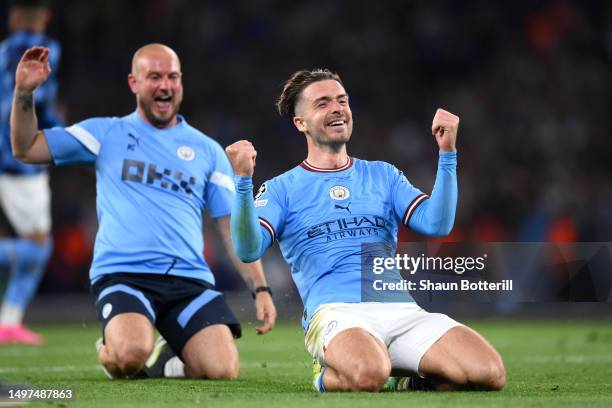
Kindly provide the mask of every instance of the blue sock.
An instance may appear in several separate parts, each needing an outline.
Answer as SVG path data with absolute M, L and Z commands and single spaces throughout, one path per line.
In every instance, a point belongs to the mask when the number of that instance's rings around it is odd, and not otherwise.
M 0 268 L 4 268 L 12 266 L 14 262 L 15 257 L 14 248 L 14 239 L 0 239 Z
M 50 239 L 44 244 L 40 244 L 28 239 L 14 239 L 12 240 L 3 240 L 0 244 L 0 254 L 5 253 L 10 258 L 12 267 L 4 300 L 14 306 L 20 308 L 25 309 L 29 304 L 35 294 L 52 250 L 53 244 Z M 0 263 L 4 260 L 4 255 L 0 255 Z

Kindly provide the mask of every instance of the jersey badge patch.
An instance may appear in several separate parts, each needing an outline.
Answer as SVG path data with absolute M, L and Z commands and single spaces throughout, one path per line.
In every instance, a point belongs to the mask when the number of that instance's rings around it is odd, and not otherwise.
M 186 161 L 192 161 L 195 157 L 195 152 L 191 147 L 187 146 L 182 146 L 178 148 L 177 153 L 178 157 L 183 160 Z
M 260 187 L 256 195 L 255 196 L 255 200 L 258 200 L 262 195 L 266 193 L 267 189 L 267 186 L 265 182 L 260 186 Z
M 338 185 L 331 188 L 329 193 L 331 198 L 335 200 L 344 200 L 350 197 L 350 193 L 349 189 L 343 186 Z

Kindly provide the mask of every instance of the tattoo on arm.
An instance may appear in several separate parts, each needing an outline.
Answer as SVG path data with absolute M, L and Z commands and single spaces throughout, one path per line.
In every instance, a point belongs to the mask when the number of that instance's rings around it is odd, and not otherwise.
M 22 111 L 23 112 L 27 112 L 32 109 L 33 103 L 33 96 L 31 95 L 19 95 L 18 98 L 19 105 Z

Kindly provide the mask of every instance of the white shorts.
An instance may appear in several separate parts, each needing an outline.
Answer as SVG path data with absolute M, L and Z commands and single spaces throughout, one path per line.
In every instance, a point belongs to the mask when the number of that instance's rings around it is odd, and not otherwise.
M 393 369 L 417 373 L 421 359 L 428 349 L 444 334 L 451 328 L 462 325 L 444 314 L 427 312 L 414 303 L 332 303 L 321 305 L 315 312 L 310 323 L 305 339 L 306 348 L 313 357 L 323 364 L 325 351 L 333 338 L 338 334 L 346 329 L 358 327 L 363 329 L 381 341 L 388 349 Z
M 19 235 L 28 235 L 36 233 L 48 234 L 50 230 L 51 224 L 50 194 L 49 177 L 47 171 L 32 175 L 20 175 L 4 174 L 0 175 L 0 203 L 5 214 L 12 226 Z

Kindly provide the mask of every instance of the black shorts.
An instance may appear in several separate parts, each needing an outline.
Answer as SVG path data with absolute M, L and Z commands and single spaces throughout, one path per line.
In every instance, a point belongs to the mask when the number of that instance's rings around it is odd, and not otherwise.
M 215 324 L 227 325 L 235 338 L 241 337 L 241 326 L 229 308 L 222 294 L 214 290 L 213 286 L 204 281 L 174 276 L 146 274 L 116 273 L 103 276 L 92 285 L 91 290 L 95 298 L 97 313 L 103 332 L 108 322 L 116 315 L 129 312 L 142 314 L 148 318 L 166 340 L 176 355 L 181 356 L 181 351 L 189 339 L 203 328 Z

